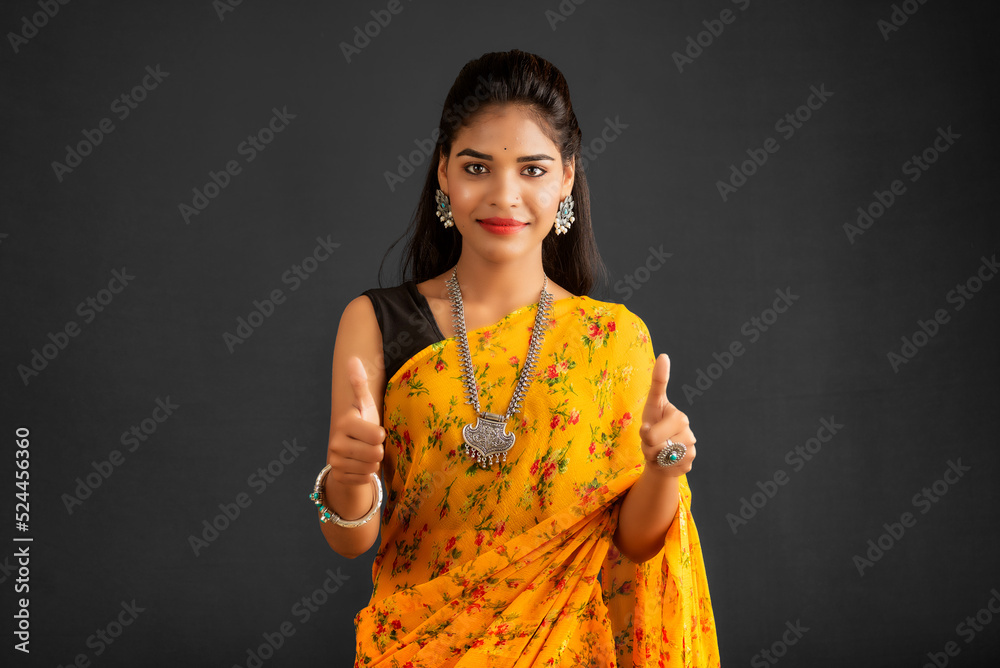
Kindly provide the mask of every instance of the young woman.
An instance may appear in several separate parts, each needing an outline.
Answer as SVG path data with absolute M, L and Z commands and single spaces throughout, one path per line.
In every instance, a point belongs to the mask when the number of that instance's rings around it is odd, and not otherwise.
M 714 620 L 686 477 L 695 455 L 695 440 L 686 416 L 667 399 L 669 358 L 654 355 L 646 324 L 623 306 L 587 297 L 601 264 L 591 226 L 588 188 L 580 166 L 582 137 L 563 75 L 545 59 L 517 50 L 487 54 L 463 67 L 448 95 L 440 123 L 439 152 L 430 166 L 406 254 L 407 281 L 397 287 L 368 290 L 345 307 L 334 347 L 331 426 L 327 461 L 313 492 L 325 538 L 336 552 L 351 559 L 369 550 L 380 533 L 370 604 L 356 616 L 357 666 L 427 667 L 465 666 L 719 666 Z M 386 504 L 377 523 L 382 494 L 384 476 Z

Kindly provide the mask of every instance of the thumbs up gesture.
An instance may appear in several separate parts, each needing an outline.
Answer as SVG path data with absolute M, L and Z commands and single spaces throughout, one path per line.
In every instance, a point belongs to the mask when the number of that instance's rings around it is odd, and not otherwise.
M 377 425 L 381 422 L 374 399 L 371 393 L 367 375 L 362 362 L 356 355 L 348 359 L 348 378 L 352 387 L 354 399 L 353 405 L 358 411 L 361 420 Z
M 384 454 L 385 429 L 381 425 L 381 420 L 369 386 L 367 374 L 360 358 L 353 356 L 347 361 L 347 374 L 353 395 L 351 406 L 338 420 L 328 447 L 328 462 L 332 468 L 327 477 L 346 485 L 371 485 L 370 473 L 377 473 Z
M 670 477 L 677 477 L 691 470 L 695 452 L 695 438 L 689 427 L 689 420 L 685 413 L 679 410 L 668 400 L 666 391 L 669 378 L 670 364 L 669 357 L 664 353 L 657 357 L 653 369 L 650 390 L 642 414 L 642 424 L 640 428 L 641 446 L 648 470 Z M 657 455 L 666 446 L 668 441 L 686 445 L 686 454 L 679 462 L 667 467 L 662 467 L 656 462 Z

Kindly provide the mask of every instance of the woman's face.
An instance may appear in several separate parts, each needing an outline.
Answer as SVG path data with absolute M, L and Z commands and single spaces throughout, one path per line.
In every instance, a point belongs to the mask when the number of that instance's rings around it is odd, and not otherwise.
M 449 196 L 456 227 L 463 238 L 463 247 L 468 246 L 485 257 L 496 260 L 538 250 L 543 240 L 552 230 L 560 201 L 572 191 L 574 172 L 573 165 L 564 168 L 558 148 L 542 131 L 532 116 L 519 106 L 509 104 L 481 111 L 470 125 L 459 130 L 452 144 L 451 155 L 439 161 L 438 176 L 441 189 Z

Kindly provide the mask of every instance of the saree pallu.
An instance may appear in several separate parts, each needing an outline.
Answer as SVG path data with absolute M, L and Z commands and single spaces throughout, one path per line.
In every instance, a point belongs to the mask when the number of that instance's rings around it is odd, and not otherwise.
M 388 381 L 384 399 L 386 503 L 382 513 L 380 545 L 373 564 L 373 591 L 370 604 L 356 615 L 356 665 L 400 668 L 570 666 L 719 666 L 716 631 L 698 535 L 690 512 L 691 494 L 685 476 L 680 477 L 680 506 L 659 553 L 647 562 L 634 563 L 612 545 L 621 501 L 643 470 L 639 428 L 655 357 L 646 324 L 623 306 L 578 296 L 553 301 L 546 323 L 546 334 L 521 409 L 507 424 L 516 438 L 505 463 L 481 470 L 464 451 L 461 427 L 476 420 L 473 406 L 467 404 L 456 338 L 435 342 L 411 357 Z M 536 311 L 534 303 L 514 311 L 495 324 L 467 332 L 483 410 L 504 414 L 522 367 Z

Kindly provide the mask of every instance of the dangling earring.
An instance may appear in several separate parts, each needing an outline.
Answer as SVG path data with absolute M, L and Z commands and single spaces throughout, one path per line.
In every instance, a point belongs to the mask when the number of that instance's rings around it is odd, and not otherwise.
M 446 229 L 455 225 L 449 197 L 441 189 L 436 189 L 435 200 L 437 202 L 436 213 L 443 224 Z
M 555 234 L 566 234 L 575 220 L 573 213 L 574 201 L 571 193 L 560 203 L 555 220 Z

